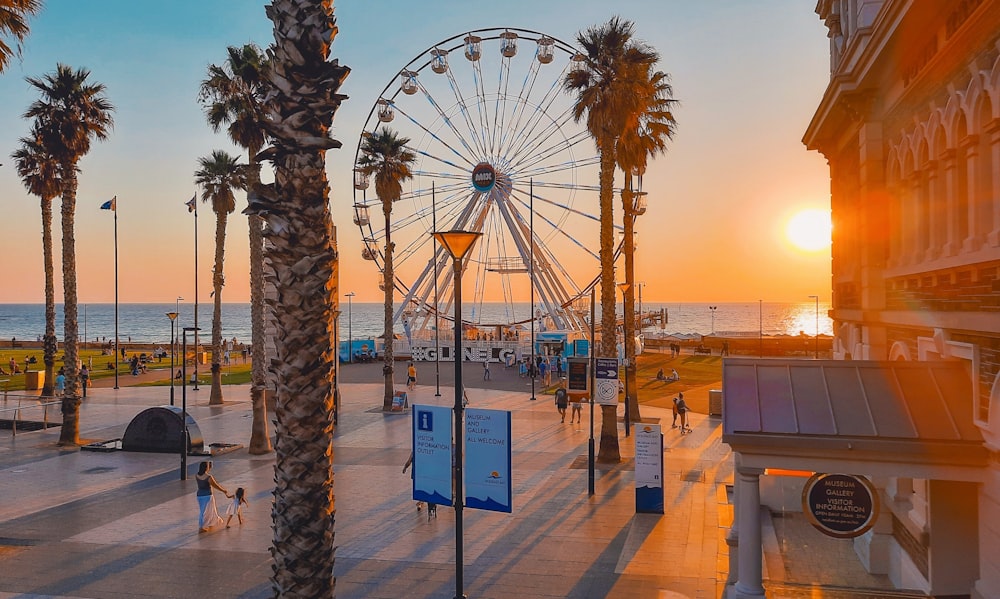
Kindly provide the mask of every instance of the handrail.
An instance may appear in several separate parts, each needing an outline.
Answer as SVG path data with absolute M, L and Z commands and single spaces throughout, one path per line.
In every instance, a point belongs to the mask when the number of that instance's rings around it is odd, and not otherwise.
M 17 424 L 21 417 L 21 411 L 27 409 L 38 408 L 42 408 L 43 414 L 43 430 L 47 430 L 48 426 L 48 406 L 62 405 L 60 400 L 32 404 L 23 406 L 21 404 L 21 399 L 18 399 L 18 405 L 15 407 L 6 407 L 0 408 L 0 414 L 7 412 L 13 412 L 14 416 L 11 422 L 12 437 L 17 435 Z

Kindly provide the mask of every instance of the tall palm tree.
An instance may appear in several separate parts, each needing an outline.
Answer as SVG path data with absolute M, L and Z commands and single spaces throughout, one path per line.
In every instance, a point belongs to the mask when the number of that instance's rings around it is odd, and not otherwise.
M 291 597 L 332 597 L 334 590 L 333 424 L 335 359 L 334 318 L 338 311 L 337 254 L 325 164 L 326 150 L 342 146 L 328 135 L 334 114 L 345 96 L 336 93 L 350 70 L 328 56 L 337 31 L 331 0 L 273 0 L 265 9 L 273 25 L 275 43 L 269 50 L 273 65 L 265 77 L 268 83 L 266 130 L 273 144 L 260 155 L 274 162 L 275 182 L 253 197 L 247 212 L 264 217 L 266 242 L 265 275 L 275 283 L 275 296 L 267 298 L 275 320 L 275 349 L 280 359 L 272 366 L 278 378 L 275 429 L 275 488 L 272 512 L 274 537 L 271 553 L 275 562 L 271 581 L 276 595 Z
M 0 0 L 0 74 L 4 71 L 14 56 L 20 56 L 21 45 L 29 33 L 27 18 L 36 14 L 42 9 L 42 0 Z
M 248 151 L 247 185 L 248 195 L 260 185 L 260 163 L 257 156 L 265 142 L 265 133 L 261 123 L 265 118 L 263 103 L 264 86 L 263 75 L 269 64 L 269 59 L 256 44 L 249 43 L 241 47 L 228 46 L 228 57 L 223 65 L 209 65 L 207 78 L 201 82 L 199 98 L 205 107 L 207 120 L 214 130 L 218 131 L 225 126 L 231 140 Z M 259 216 L 249 214 L 251 334 L 251 396 L 253 417 L 248 451 L 252 454 L 263 454 L 272 451 L 267 422 L 266 390 L 265 321 L 263 262 L 263 223 Z
M 586 118 L 586 125 L 598 148 L 600 165 L 599 201 L 600 211 L 601 308 L 601 343 L 599 356 L 612 357 L 616 355 L 615 282 L 614 268 L 613 203 L 616 145 L 632 116 L 641 111 L 644 77 L 659 55 L 650 47 L 633 39 L 634 24 L 614 16 L 604 25 L 592 27 L 578 34 L 577 41 L 584 51 L 578 67 L 568 73 L 563 83 L 564 90 L 578 94 L 572 111 L 576 121 Z M 602 427 L 598 459 L 603 462 L 619 462 L 620 456 L 617 429 L 616 406 L 604 405 L 602 409 Z
M 76 198 L 78 185 L 77 174 L 79 160 L 90 151 L 92 139 L 104 140 L 108 137 L 113 124 L 112 114 L 114 107 L 105 96 L 105 85 L 87 81 L 91 71 L 83 68 L 75 70 L 65 64 L 58 64 L 55 72 L 38 78 L 27 78 L 28 83 L 39 92 L 40 98 L 30 105 L 23 117 L 36 119 L 40 142 L 59 164 L 59 174 L 62 180 L 61 224 L 62 228 L 62 261 L 64 296 L 64 356 L 66 384 L 62 407 L 63 420 L 59 443 L 63 445 L 79 445 L 79 409 L 81 401 L 78 377 L 78 310 L 74 227 Z
M 224 284 L 224 261 L 226 230 L 229 215 L 235 210 L 235 202 L 234 189 L 246 189 L 246 165 L 238 164 L 238 158 L 220 150 L 214 150 L 210 156 L 199 158 L 200 169 L 195 172 L 195 183 L 203 188 L 202 202 L 210 202 L 216 217 L 215 252 L 215 261 L 213 271 L 213 286 L 214 306 L 212 332 L 212 385 L 209 405 L 223 404 L 221 372 L 223 347 L 221 311 L 222 302 L 221 297 Z
M 416 161 L 416 154 L 407 148 L 409 138 L 402 138 L 386 126 L 363 139 L 358 167 L 365 176 L 374 176 L 376 193 L 381 201 L 385 227 L 385 243 L 383 276 L 384 304 L 384 337 L 385 343 L 383 372 L 385 383 L 384 387 L 383 410 L 391 410 L 393 394 L 393 299 L 394 285 L 393 256 L 394 245 L 391 241 L 391 230 L 390 221 L 393 203 L 399 199 L 402 193 L 402 182 L 412 178 L 413 174 L 410 167 Z
M 52 242 L 52 201 L 60 194 L 62 183 L 59 171 L 59 164 L 43 145 L 40 140 L 40 133 L 37 122 L 31 135 L 20 139 L 21 147 L 11 154 L 15 161 L 15 167 L 27 190 L 40 198 L 42 222 L 43 263 L 45 282 L 45 331 L 43 339 L 43 360 L 45 371 L 42 396 L 52 396 L 54 388 L 53 382 L 55 356 L 58 350 L 55 328 L 56 320 L 53 247 Z
M 645 98 L 641 111 L 632 115 L 616 145 L 616 162 L 625 174 L 626 184 L 622 191 L 625 274 L 627 284 L 623 309 L 625 318 L 631 318 L 634 313 L 635 298 L 634 263 L 634 242 L 635 196 L 632 175 L 637 175 L 640 182 L 649 158 L 665 152 L 668 140 L 672 138 L 676 129 L 676 124 L 671 109 L 676 103 L 668 74 L 650 69 L 647 77 L 648 83 L 641 97 Z M 631 422 L 641 422 L 636 381 L 636 351 L 634 335 L 626 335 L 624 344 L 627 361 L 626 371 L 631 375 L 626 377 L 627 385 L 626 394 Z

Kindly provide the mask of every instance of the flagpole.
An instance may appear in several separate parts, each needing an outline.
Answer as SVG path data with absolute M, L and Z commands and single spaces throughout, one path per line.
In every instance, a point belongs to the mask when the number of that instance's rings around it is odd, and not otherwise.
M 115 273 L 115 382 L 114 389 L 119 389 L 119 357 L 120 353 L 119 344 L 119 305 L 118 282 L 118 246 L 117 223 L 116 195 L 113 199 L 112 210 L 114 214 L 114 251 Z
M 194 273 L 194 311 L 193 315 L 194 323 L 194 350 L 195 354 L 194 369 L 194 382 L 192 390 L 198 390 L 199 335 L 198 318 L 198 250 L 198 216 L 196 194 L 194 200 Z

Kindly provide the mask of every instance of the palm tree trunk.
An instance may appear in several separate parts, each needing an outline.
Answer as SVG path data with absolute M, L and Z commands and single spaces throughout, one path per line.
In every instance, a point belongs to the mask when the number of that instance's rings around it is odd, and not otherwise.
M 636 361 L 636 322 L 634 317 L 635 297 L 634 264 L 634 222 L 632 206 L 634 201 L 634 196 L 631 190 L 631 181 L 629 176 L 628 190 L 622 192 L 624 230 L 625 278 L 627 285 L 625 294 L 623 312 L 624 322 L 627 323 L 624 347 L 627 360 L 626 371 L 626 398 L 629 417 L 630 422 L 641 422 L 638 398 L 638 387 L 636 379 L 637 368 Z
M 393 251 L 393 245 L 391 241 L 390 218 L 392 204 L 390 199 L 383 199 L 383 211 L 385 219 L 385 261 L 383 273 L 384 301 L 384 345 L 383 360 L 384 390 L 383 411 L 391 410 L 394 390 L 393 385 L 393 368 L 394 362 L 393 343 L 394 339 L 393 324 L 393 287 L 392 282 L 394 281 L 392 255 Z
M 44 382 L 42 392 L 42 397 L 51 397 L 54 392 L 54 370 L 55 356 L 58 350 L 55 329 L 55 323 L 56 315 L 54 293 L 54 264 L 52 230 L 52 198 L 41 198 L 43 259 L 45 282 L 45 333 L 43 339 L 43 361 L 45 368 Z
M 62 410 L 63 422 L 60 433 L 59 445 L 79 445 L 81 395 L 78 376 L 78 313 L 74 227 L 77 186 L 76 164 L 72 162 L 62 166 L 63 190 L 61 210 L 62 242 L 62 260 L 64 300 L 64 372 L 66 379 L 65 395 L 62 401 Z
M 261 217 L 250 214 L 248 218 L 250 251 L 251 354 L 251 382 L 252 426 L 248 452 L 253 455 L 270 453 L 272 449 L 267 422 L 265 348 L 265 324 L 263 262 L 263 234 Z M 260 164 L 255 157 L 261 148 L 252 146 L 249 151 L 248 190 L 255 190 L 260 182 Z
M 212 379 L 210 400 L 208 405 L 220 405 L 224 403 L 222 389 L 222 375 L 221 368 L 223 347 L 221 313 L 222 300 L 221 296 L 224 283 L 224 261 L 227 215 L 226 211 L 220 211 L 216 215 L 215 252 L 215 262 L 213 273 L 214 305 L 212 327 L 212 363 L 211 367 Z
M 266 278 L 274 282 L 276 298 L 268 299 L 276 326 L 275 342 L 277 383 L 274 505 L 272 509 L 274 537 L 271 553 L 274 561 L 272 583 L 275 596 L 313 598 L 334 596 L 335 579 L 333 443 L 334 375 L 335 369 L 334 322 L 339 294 L 335 274 L 337 256 L 326 175 L 325 150 L 341 145 L 328 136 L 334 112 L 345 97 L 335 92 L 350 70 L 329 60 L 330 47 L 337 32 L 331 0 L 274 0 L 265 9 L 274 29 L 273 63 L 266 76 L 271 83 L 266 102 L 272 117 L 263 123 L 274 143 L 270 153 L 275 169 L 274 198 L 259 211 L 267 223 Z
M 600 227 L 601 291 L 601 347 L 599 355 L 603 357 L 616 357 L 616 292 L 614 267 L 613 206 L 614 154 L 609 150 L 602 150 L 600 154 Z M 598 460 L 604 463 L 617 463 L 621 460 L 618 437 L 617 414 L 617 405 L 602 405 L 602 422 Z M 599 145 L 603 148 L 610 148 L 614 145 L 606 141 Z

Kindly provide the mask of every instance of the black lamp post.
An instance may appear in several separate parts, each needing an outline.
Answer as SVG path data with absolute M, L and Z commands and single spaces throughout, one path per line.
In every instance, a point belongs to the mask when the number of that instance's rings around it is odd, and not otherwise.
M 630 287 L 630 283 L 624 282 L 617 284 L 623 293 L 623 352 L 625 356 L 624 365 L 625 363 L 625 411 L 624 424 L 626 437 L 630 435 L 629 384 L 628 375 L 630 367 L 628 350 L 629 344 L 629 321 L 632 315 L 625 313 L 627 291 Z
M 454 426 L 454 437 L 455 453 L 453 463 L 454 506 L 456 517 L 456 590 L 455 599 L 464 599 L 463 582 L 463 433 L 462 422 L 463 418 L 462 337 L 461 285 L 463 259 L 482 232 L 452 231 L 434 232 L 433 236 L 448 252 L 453 259 L 454 275 L 455 373 Z
M 166 315 L 170 320 L 171 326 L 170 351 L 170 405 L 173 406 L 175 402 L 174 401 L 175 396 L 174 387 L 174 347 L 175 325 L 175 321 L 178 315 L 178 312 L 167 312 Z
M 349 344 L 348 348 L 349 358 L 349 363 L 353 363 L 353 348 L 352 325 L 352 299 L 356 293 L 352 291 L 344 295 L 348 298 L 349 306 L 348 314 Z
M 815 359 L 818 359 L 818 352 L 819 354 L 818 346 L 819 324 L 819 295 L 810 295 L 809 298 L 815 300 L 815 316 L 816 324 L 814 340 L 815 346 Z
M 186 480 L 187 476 L 187 455 L 189 435 L 187 424 L 186 397 L 187 382 L 186 361 L 186 336 L 189 331 L 195 332 L 199 331 L 198 327 L 183 327 L 182 332 L 182 429 L 181 434 L 181 463 L 180 480 Z

